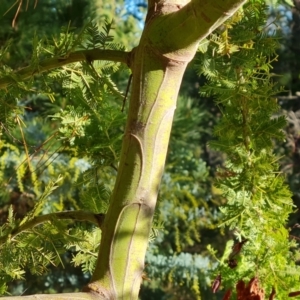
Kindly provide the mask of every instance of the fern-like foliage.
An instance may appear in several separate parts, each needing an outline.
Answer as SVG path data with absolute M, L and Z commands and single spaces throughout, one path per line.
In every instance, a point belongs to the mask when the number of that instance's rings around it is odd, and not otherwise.
M 80 225 L 74 221 L 67 221 L 53 218 L 42 224 L 37 224 L 32 228 L 28 227 L 36 218 L 48 213 L 53 213 L 65 210 L 83 210 L 90 213 L 98 214 L 106 211 L 111 191 L 112 181 L 116 171 L 120 149 L 125 115 L 121 112 L 123 95 L 110 77 L 119 70 L 119 64 L 111 62 L 94 62 L 89 60 L 69 65 L 40 76 L 33 82 L 33 77 L 45 60 L 53 59 L 63 60 L 76 51 L 98 49 L 125 50 L 122 46 L 114 43 L 111 35 L 112 23 L 106 22 L 100 31 L 95 24 L 89 23 L 79 32 L 69 26 L 65 27 L 59 35 L 47 40 L 41 40 L 34 36 L 33 45 L 34 50 L 28 68 L 33 71 L 29 78 L 23 76 L 21 72 L 15 72 L 3 62 L 0 66 L 0 76 L 2 83 L 8 82 L 6 89 L 0 89 L 1 108 L 0 113 L 2 134 L 3 138 L 0 142 L 0 184 L 6 188 L 1 191 L 2 215 L 7 215 L 7 221 L 1 220 L 0 237 L 0 294 L 6 291 L 6 283 L 15 279 L 21 279 L 28 269 L 32 274 L 41 274 L 46 272 L 49 265 L 57 265 L 62 262 L 61 255 L 67 251 L 74 253 L 74 265 L 81 265 L 84 272 L 89 272 L 93 270 L 101 234 L 100 229 L 92 225 Z M 38 105 L 33 104 L 32 93 L 41 98 L 48 97 L 52 102 L 58 100 L 60 107 L 53 103 L 53 114 L 44 118 L 36 118 L 35 109 L 39 109 Z M 0 59 L 9 53 L 9 45 L 2 48 Z M 33 111 L 29 110 L 30 105 L 34 107 Z
M 45 272 L 49 264 L 56 265 L 60 263 L 60 255 L 66 251 L 64 247 L 67 241 L 78 241 L 82 239 L 69 233 L 68 222 L 59 221 L 54 219 L 50 222 L 45 223 L 23 231 L 18 231 L 19 227 L 29 222 L 42 211 L 47 199 L 53 190 L 57 188 L 57 183 L 63 178 L 59 178 L 56 182 L 50 182 L 46 187 L 44 192 L 36 203 L 33 209 L 20 221 L 15 218 L 12 206 L 9 209 L 8 217 L 6 223 L 1 226 L 0 231 L 0 248 L 1 254 L 0 258 L 1 274 L 0 278 L 1 292 L 4 293 L 6 289 L 6 283 L 14 279 L 23 279 L 26 270 L 30 270 L 31 274 L 41 274 Z
M 33 39 L 33 53 L 28 65 L 24 71 L 29 72 L 25 77 L 21 70 L 18 72 L 13 71 L 6 63 L 6 57 L 9 56 L 10 46 L 9 42 L 0 48 L 0 76 L 2 83 L 7 84 L 6 88 L 0 90 L 0 96 L 2 109 L 0 114 L 2 131 L 13 127 L 14 115 L 23 113 L 24 109 L 18 100 L 22 99 L 33 92 L 45 94 L 53 102 L 57 96 L 57 92 L 61 92 L 62 87 L 67 89 L 70 98 L 78 98 L 77 94 L 81 94 L 81 99 L 92 106 L 91 102 L 98 101 L 92 98 L 102 98 L 112 94 L 114 97 L 123 99 L 122 93 L 117 88 L 111 79 L 111 75 L 118 70 L 118 64 L 109 62 L 93 63 L 87 58 L 87 62 L 72 64 L 65 68 L 53 71 L 45 76 L 41 76 L 40 80 L 33 82 L 34 75 L 39 72 L 42 63 L 47 59 L 56 58 L 59 60 L 64 60 L 72 53 L 78 50 L 101 49 L 124 50 L 124 47 L 113 42 L 110 33 L 112 29 L 112 23 L 105 22 L 101 32 L 94 23 L 89 23 L 79 32 L 69 26 L 62 28 L 61 32 L 58 36 L 54 36 L 50 39 L 41 39 L 36 36 Z
M 249 1 L 242 10 L 202 44 L 199 68 L 199 73 L 204 74 L 208 80 L 207 85 L 201 89 L 202 93 L 214 96 L 223 116 L 222 120 L 215 130 L 216 139 L 210 143 L 211 147 L 226 153 L 227 159 L 224 168 L 219 170 L 218 186 L 227 200 L 227 204 L 220 208 L 224 218 L 219 226 L 227 226 L 234 231 L 237 241 L 236 247 L 243 247 L 236 253 L 234 248 L 226 254 L 226 259 L 220 260 L 215 276 L 221 275 L 223 287 L 234 291 L 238 280 L 249 282 L 251 278 L 257 277 L 267 296 L 271 294 L 273 288 L 276 292 L 276 299 L 287 299 L 289 292 L 295 289 L 299 279 L 300 270 L 296 263 L 298 255 L 296 240 L 290 239 L 287 224 L 289 216 L 294 210 L 290 192 L 285 182 L 285 178 L 278 170 L 277 158 L 273 155 L 273 139 L 284 140 L 283 129 L 286 123 L 285 118 L 278 115 L 279 107 L 274 97 L 278 90 L 272 82 L 270 72 L 272 60 L 276 59 L 277 38 L 268 29 L 266 22 L 266 7 L 263 1 Z

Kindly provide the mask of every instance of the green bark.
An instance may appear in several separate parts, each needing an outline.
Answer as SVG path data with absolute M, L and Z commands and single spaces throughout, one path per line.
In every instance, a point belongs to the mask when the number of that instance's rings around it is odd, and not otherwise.
M 149 7 L 144 30 L 138 47 L 129 53 L 117 51 L 103 50 L 90 50 L 71 53 L 66 57 L 49 59 L 41 63 L 38 69 L 30 67 L 19 70 L 16 74 L 16 78 L 23 80 L 31 78 L 34 74 L 39 73 L 77 61 L 103 59 L 127 63 L 132 71 L 133 77 L 129 111 L 116 182 L 109 208 L 102 225 L 102 236 L 97 263 L 91 282 L 86 289 L 87 293 L 79 293 L 59 295 L 39 295 L 24 297 L 30 299 L 137 299 L 140 287 L 144 265 L 144 260 L 161 178 L 163 172 L 174 112 L 181 80 L 187 65 L 194 56 L 200 41 L 233 14 L 247 0 L 218 0 L 214 1 L 206 0 L 149 0 Z M 0 88 L 4 89 L 14 82 L 14 78 L 5 78 L 0 80 Z M 46 220 L 37 218 L 33 220 L 31 225 L 41 222 Z M 19 297 L 10 297 L 10 299 L 19 299 Z
M 108 299 L 137 299 L 140 287 L 144 265 L 144 260 L 160 182 L 164 167 L 174 111 L 179 89 L 184 72 L 188 63 L 194 56 L 200 41 L 235 12 L 246 0 L 235 1 L 229 0 L 209 1 L 197 0 L 189 1 L 149 1 L 149 10 L 146 20 L 145 28 L 138 47 L 132 51 L 130 65 L 133 74 L 132 87 L 128 118 L 124 136 L 121 157 L 115 186 L 110 205 L 102 229 L 102 238 L 96 268 L 92 280 L 87 289 L 95 292 Z

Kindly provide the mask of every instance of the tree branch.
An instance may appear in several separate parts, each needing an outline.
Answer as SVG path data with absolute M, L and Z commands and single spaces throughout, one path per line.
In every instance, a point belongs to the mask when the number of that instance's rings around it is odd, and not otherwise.
M 151 37 L 151 43 L 166 57 L 173 59 L 179 51 L 186 57 L 192 59 L 194 56 L 194 50 L 198 45 L 199 41 L 201 41 L 235 13 L 247 0 L 221 0 L 217 1 L 199 0 L 193 0 L 185 5 L 186 0 L 178 0 L 174 4 L 172 0 L 167 6 L 164 0 L 158 0 L 154 11 L 152 12 L 153 16 L 158 15 L 156 19 L 156 25 L 151 27 L 149 34 Z M 151 19 L 151 15 L 147 17 L 150 22 Z M 163 24 L 164 31 L 162 28 L 161 24 Z
M 42 60 L 38 66 L 30 66 L 20 69 L 13 74 L 21 81 L 29 79 L 35 75 L 43 73 L 62 66 L 77 62 L 85 61 L 85 60 L 90 62 L 96 60 L 104 60 L 118 62 L 127 64 L 129 60 L 131 52 L 115 50 L 90 49 L 92 50 L 82 50 L 71 53 L 65 57 L 56 57 L 48 59 Z M 17 80 L 11 77 L 7 77 L 5 78 L 0 78 L 0 89 L 4 89 Z
M 87 293 L 77 292 L 79 293 L 74 293 L 54 294 L 39 294 L 27 296 L 17 296 L 1 297 L 1 299 L 6 300 L 103 300 L 107 299 L 98 294 L 91 293 L 91 292 Z
M 60 220 L 86 221 L 92 223 L 101 228 L 102 224 L 104 220 L 104 214 L 97 214 L 81 211 L 64 211 L 62 212 L 53 213 L 45 215 L 37 216 L 27 222 L 12 230 L 9 234 L 11 238 L 12 238 L 23 232 L 36 226 L 49 221 Z M 0 245 L 4 243 L 7 239 L 7 235 L 0 238 Z

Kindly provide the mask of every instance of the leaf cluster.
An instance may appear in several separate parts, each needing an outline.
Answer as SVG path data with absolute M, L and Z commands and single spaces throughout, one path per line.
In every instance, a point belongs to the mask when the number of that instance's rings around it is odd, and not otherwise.
M 0 75 L 2 82 L 8 86 L 4 89 L 1 89 L 0 93 L 3 109 L 1 110 L 2 130 L 13 124 L 14 117 L 24 111 L 24 106 L 23 108 L 19 101 L 31 93 L 44 94 L 53 102 L 64 87 L 76 98 L 77 94 L 81 94 L 81 99 L 91 106 L 92 98 L 101 98 L 102 92 L 108 97 L 108 95 L 113 95 L 122 99 L 124 98 L 110 78 L 111 75 L 118 70 L 118 65 L 110 62 L 103 62 L 94 65 L 86 56 L 86 62 L 74 64 L 62 69 L 51 72 L 37 81 L 33 81 L 34 75 L 39 72 L 41 64 L 45 61 L 49 60 L 49 69 L 51 69 L 50 58 L 57 58 L 57 60 L 64 60 L 73 52 L 77 50 L 88 49 L 98 49 L 125 50 L 122 46 L 112 42 L 112 37 L 109 32 L 112 28 L 112 23 L 105 22 L 101 32 L 94 23 L 89 23 L 79 32 L 69 26 L 63 28 L 60 34 L 52 37 L 52 39 L 41 39 L 36 36 L 33 39 L 33 50 L 29 65 L 23 70 L 26 71 L 26 77 L 21 71 L 15 72 L 6 64 L 5 57 L 10 53 L 10 46 L 9 42 L 0 48 Z M 82 93 L 78 93 L 80 88 L 83 89 Z M 81 85 L 77 86 L 80 81 Z M 95 99 L 94 103 L 99 99 Z
M 256 275 L 267 295 L 271 293 L 273 287 L 276 291 L 276 299 L 286 299 L 288 292 L 294 289 L 295 284 L 299 279 L 299 269 L 296 262 L 298 255 L 295 249 L 297 243 L 289 238 L 289 231 L 287 227 L 288 216 L 293 212 L 293 205 L 290 192 L 282 175 L 278 170 L 277 158 L 273 155 L 273 139 L 284 140 L 283 128 L 286 124 L 285 118 L 278 115 L 279 107 L 274 97 L 279 90 L 273 83 L 271 79 L 271 63 L 276 58 L 277 36 L 269 31 L 266 22 L 266 7 L 262 1 L 249 1 L 237 15 L 231 19 L 208 39 L 202 43 L 200 50 L 202 54 L 198 72 L 207 76 L 208 82 L 201 92 L 214 96 L 222 114 L 222 119 L 214 132 L 216 139 L 210 143 L 211 147 L 226 153 L 227 159 L 224 167 L 219 169 L 217 183 L 227 200 L 226 205 L 220 208 L 223 215 L 223 221 L 218 225 L 227 226 L 234 231 L 238 243 L 246 239 L 247 243 L 242 247 L 242 253 L 232 257 L 237 267 L 230 265 L 230 256 L 224 261 L 218 260 L 219 266 L 215 274 L 221 274 L 224 288 L 234 288 L 238 280 L 248 281 Z
M 73 254 L 73 261 L 76 266 L 81 265 L 84 272 L 91 272 L 94 266 L 96 253 L 100 238 L 100 230 L 92 226 L 78 227 L 77 223 L 58 220 L 54 217 L 44 224 L 38 224 L 32 228 L 26 227 L 34 221 L 35 217 L 63 210 L 81 210 L 96 214 L 105 212 L 110 195 L 110 187 L 120 150 L 122 130 L 125 116 L 121 111 L 122 102 L 116 103 L 116 100 L 123 100 L 123 96 L 111 79 L 111 75 L 119 70 L 119 65 L 111 62 L 97 63 L 87 60 L 51 72 L 35 81 L 31 78 L 26 82 L 6 65 L 2 64 L 1 78 L 10 80 L 3 97 L 2 122 L 2 130 L 7 134 L 1 142 L 1 183 L 5 188 L 5 199 L 6 215 L 10 214 L 7 222 L 2 225 L 1 259 L 0 264 L 3 270 L 1 280 L 1 292 L 5 291 L 7 282 L 16 279 L 21 279 L 27 270 L 36 275 L 45 273 L 50 265 L 55 266 L 62 262 L 62 255 L 67 251 Z M 92 49 L 96 48 L 122 50 L 123 48 L 113 43 L 110 33 L 112 23 L 105 23 L 100 33 L 94 24 L 89 23 L 80 33 L 69 27 L 64 28 L 62 33 L 51 40 L 34 40 L 34 51 L 29 68 L 37 71 L 41 62 L 52 57 L 64 59 L 72 52 L 82 49 Z M 54 114 L 45 119 L 36 117 L 36 105 L 32 111 L 25 110 L 26 105 L 32 105 L 32 92 L 42 99 L 46 95 L 52 101 L 57 99 L 62 104 L 67 101 L 71 105 L 62 105 L 60 109 L 54 109 Z M 14 213 L 8 209 L 6 202 L 14 205 Z M 15 141 L 14 145 L 4 139 Z M 26 231 L 17 231 L 25 226 Z M 13 201 L 12 194 L 17 196 Z M 15 237 L 14 232 L 19 232 Z

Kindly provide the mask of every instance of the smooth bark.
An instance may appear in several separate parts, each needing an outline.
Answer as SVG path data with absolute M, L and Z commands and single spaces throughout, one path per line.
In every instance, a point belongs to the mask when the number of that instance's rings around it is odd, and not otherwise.
M 133 76 L 128 118 L 124 136 L 118 173 L 109 208 L 102 226 L 102 235 L 97 264 L 91 282 L 85 289 L 88 293 L 65 295 L 38 295 L 26 297 L 25 299 L 127 299 L 137 300 L 142 278 L 146 251 L 161 178 L 163 172 L 174 112 L 181 80 L 188 63 L 195 55 L 199 42 L 219 26 L 247 1 L 245 0 L 149 0 L 149 7 L 144 30 L 138 47 L 130 53 L 112 53 L 111 60 L 127 63 L 131 68 Z M 96 56 L 88 58 L 84 55 L 77 53 L 72 61 L 72 54 L 65 58 L 58 58 L 43 64 L 39 70 L 24 69 L 19 71 L 17 75 L 23 80 L 29 78 L 33 75 L 67 63 L 88 59 L 97 59 Z M 13 80 L 9 78 L 0 80 L 0 88 L 6 88 Z M 101 58 L 107 60 L 111 58 L 106 56 Z M 19 297 L 12 297 L 8 299 L 19 299 Z
M 229 17 L 246 1 L 244 0 L 235 1 L 229 0 L 210 1 L 196 0 L 188 3 L 184 1 L 150 1 L 149 9 L 143 34 L 139 45 L 132 53 L 130 64 L 133 76 L 129 113 L 123 143 L 119 168 L 115 186 L 110 205 L 102 229 L 102 236 L 97 264 L 92 280 L 87 289 L 94 291 L 109 299 L 137 299 L 143 274 L 145 256 L 160 182 L 164 167 L 171 127 L 179 89 L 184 72 L 188 63 L 195 55 L 199 41 L 206 36 Z

